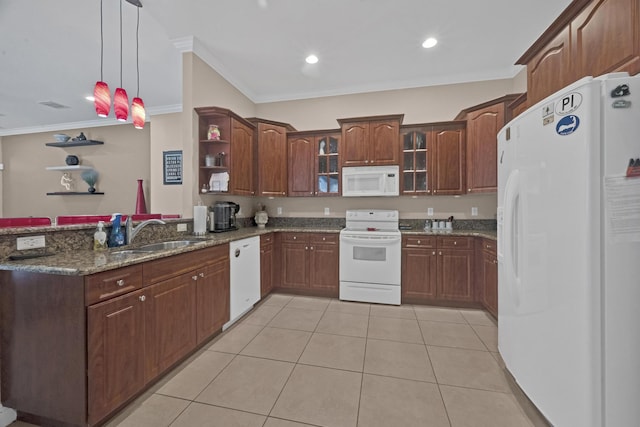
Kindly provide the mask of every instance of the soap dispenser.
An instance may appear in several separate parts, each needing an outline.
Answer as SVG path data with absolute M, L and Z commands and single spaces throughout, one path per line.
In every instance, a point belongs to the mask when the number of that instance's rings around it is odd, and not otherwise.
M 94 242 L 93 249 L 97 251 L 107 249 L 107 236 L 104 230 L 104 222 L 99 220 L 96 231 L 94 234 Z
M 125 236 L 122 230 L 121 225 L 121 214 L 116 213 L 111 216 L 112 228 L 111 233 L 109 239 L 109 247 L 114 247 L 123 246 L 125 243 Z

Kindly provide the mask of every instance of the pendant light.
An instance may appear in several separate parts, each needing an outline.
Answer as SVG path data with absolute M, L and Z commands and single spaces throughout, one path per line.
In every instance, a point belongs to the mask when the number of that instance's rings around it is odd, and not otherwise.
M 137 129 L 143 129 L 146 117 L 145 111 L 144 104 L 142 100 L 139 96 L 139 36 L 139 13 L 141 5 L 137 9 L 136 43 L 136 58 L 137 80 L 137 91 L 136 96 L 133 100 L 131 106 L 131 113 L 134 126 Z
M 128 117 L 129 109 L 129 104 L 128 97 L 126 91 L 122 87 L 122 19 L 122 0 L 120 0 L 120 87 L 116 89 L 114 97 L 114 109 L 116 116 L 117 120 L 122 121 L 126 121 Z
M 100 0 L 100 24 L 101 46 L 101 50 L 100 81 L 97 82 L 94 88 L 94 104 L 96 112 L 99 117 L 107 117 L 110 111 L 111 103 L 110 91 L 108 85 L 103 80 L 103 59 L 104 55 L 103 24 L 103 0 Z

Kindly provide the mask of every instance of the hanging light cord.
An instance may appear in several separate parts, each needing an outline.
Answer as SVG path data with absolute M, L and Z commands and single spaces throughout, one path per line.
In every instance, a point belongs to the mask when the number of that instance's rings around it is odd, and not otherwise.
M 101 0 L 100 3 L 100 30 L 101 50 L 100 73 L 101 73 L 100 77 L 100 81 L 104 81 L 103 76 L 103 62 L 104 52 L 103 31 L 103 0 Z
M 122 89 L 122 51 L 123 47 L 122 38 L 122 0 L 120 2 L 120 86 Z
M 137 11 L 137 16 L 136 37 L 136 55 L 137 77 L 137 92 L 136 96 L 139 97 L 139 44 L 139 27 L 140 23 L 139 14 L 140 9 L 138 6 Z

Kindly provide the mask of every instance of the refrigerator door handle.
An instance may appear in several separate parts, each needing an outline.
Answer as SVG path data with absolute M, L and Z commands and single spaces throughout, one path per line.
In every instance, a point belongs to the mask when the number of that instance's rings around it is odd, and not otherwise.
M 519 222 L 519 216 L 521 215 L 520 202 L 520 172 L 514 169 L 509 176 L 505 185 L 504 208 L 505 213 L 504 220 L 504 259 L 505 273 L 512 278 L 513 288 L 510 290 L 517 308 L 520 304 L 520 296 L 521 280 L 519 276 Z

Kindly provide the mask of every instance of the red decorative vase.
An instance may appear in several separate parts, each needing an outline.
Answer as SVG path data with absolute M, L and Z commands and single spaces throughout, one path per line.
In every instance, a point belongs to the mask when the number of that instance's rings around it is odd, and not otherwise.
M 138 179 L 138 187 L 136 205 L 135 214 L 144 214 L 148 213 L 147 211 L 144 193 L 143 186 L 143 181 L 142 179 Z

